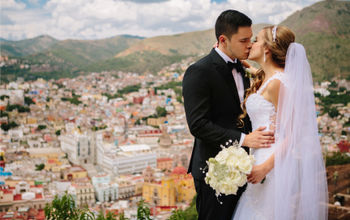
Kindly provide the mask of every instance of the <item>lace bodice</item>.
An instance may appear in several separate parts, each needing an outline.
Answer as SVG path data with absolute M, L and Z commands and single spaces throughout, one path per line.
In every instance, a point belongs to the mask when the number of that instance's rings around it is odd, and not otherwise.
M 252 125 L 252 129 L 255 130 L 262 126 L 266 126 L 266 130 L 269 130 L 271 124 L 271 120 L 276 114 L 276 110 L 274 105 L 263 97 L 261 94 L 267 86 L 272 80 L 277 79 L 281 81 L 282 73 L 278 72 L 271 77 L 258 89 L 256 93 L 252 94 L 247 98 L 246 105 L 246 109 L 251 121 Z M 256 164 L 259 164 L 265 161 L 268 157 L 273 151 L 273 147 L 269 148 L 265 148 L 255 149 L 251 148 L 251 154 L 254 154 L 256 160 Z
M 281 72 L 278 72 L 271 77 L 258 89 L 256 93 L 250 95 L 247 100 L 246 103 L 246 109 L 252 123 L 252 129 L 254 130 L 261 126 L 266 126 L 268 130 L 269 129 L 271 122 L 271 118 L 276 114 L 276 110 L 274 105 L 263 97 L 261 94 L 270 82 L 275 79 L 281 80 L 282 74 Z

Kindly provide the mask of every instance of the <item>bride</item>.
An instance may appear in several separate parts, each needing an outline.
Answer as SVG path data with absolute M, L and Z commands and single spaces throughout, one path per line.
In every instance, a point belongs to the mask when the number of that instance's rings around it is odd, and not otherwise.
M 265 126 L 275 131 L 276 143 L 270 148 L 250 149 L 256 160 L 252 171 L 248 178 L 249 183 L 246 190 L 242 196 L 232 218 L 236 220 L 274 220 L 290 220 L 314 220 L 327 219 L 327 208 L 328 198 L 326 176 L 318 134 L 311 73 L 304 47 L 295 42 L 295 34 L 285 26 L 269 26 L 260 31 L 251 49 L 248 59 L 255 61 L 262 67 L 255 74 L 255 79 L 251 87 L 247 92 L 246 98 L 243 104 L 243 114 L 241 118 L 248 114 L 252 123 L 253 130 L 261 126 Z

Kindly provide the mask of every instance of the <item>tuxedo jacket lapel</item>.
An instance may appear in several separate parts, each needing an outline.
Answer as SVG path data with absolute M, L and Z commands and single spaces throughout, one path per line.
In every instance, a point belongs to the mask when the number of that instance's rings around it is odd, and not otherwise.
M 216 70 L 220 76 L 222 76 L 225 82 L 228 86 L 229 87 L 236 102 L 240 103 L 240 98 L 239 100 L 238 92 L 234 78 L 226 63 L 214 49 L 211 52 L 211 56 L 213 61 L 214 67 L 215 65 Z

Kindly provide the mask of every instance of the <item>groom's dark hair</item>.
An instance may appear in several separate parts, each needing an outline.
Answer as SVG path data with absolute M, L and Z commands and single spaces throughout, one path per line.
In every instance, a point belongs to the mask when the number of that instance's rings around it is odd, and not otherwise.
M 239 27 L 247 27 L 252 25 L 252 22 L 250 18 L 244 14 L 238 11 L 234 10 L 226 10 L 220 14 L 216 21 L 215 28 L 215 32 L 217 40 L 219 40 L 219 36 L 223 34 L 229 38 L 231 38 L 232 35 L 237 33 Z

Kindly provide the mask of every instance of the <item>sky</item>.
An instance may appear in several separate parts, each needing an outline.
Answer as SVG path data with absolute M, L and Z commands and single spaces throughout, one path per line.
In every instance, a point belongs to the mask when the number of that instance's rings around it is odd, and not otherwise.
M 147 37 L 166 35 L 213 28 L 217 17 L 223 11 L 229 9 L 239 10 L 249 16 L 255 24 L 262 23 L 278 24 L 294 12 L 314 3 L 319 0 L 0 0 L 0 37 L 10 40 L 18 40 L 30 38 L 45 34 L 60 40 L 69 39 L 101 39 L 123 34 Z

